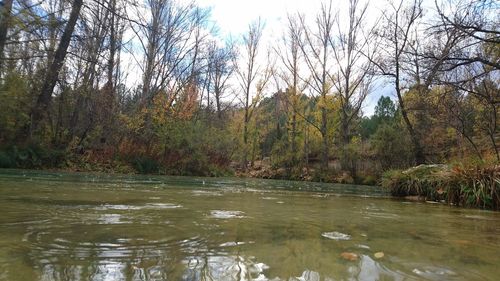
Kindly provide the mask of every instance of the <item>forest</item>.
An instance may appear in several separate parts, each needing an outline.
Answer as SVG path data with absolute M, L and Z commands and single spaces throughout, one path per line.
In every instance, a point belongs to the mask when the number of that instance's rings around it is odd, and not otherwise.
M 388 0 L 381 8 L 362 0 L 324 1 L 315 16 L 304 15 L 300 11 L 283 13 L 281 32 L 273 31 L 271 43 L 266 38 L 266 22 L 258 18 L 248 24 L 247 33 L 230 36 L 221 35 L 211 17 L 210 8 L 201 6 L 195 1 L 151 0 L 3 0 L 0 10 L 0 168 L 60 169 L 78 171 L 210 176 L 236 175 L 269 178 L 371 184 L 377 183 L 384 171 L 426 164 L 473 165 L 497 165 L 500 161 L 500 4 L 493 0 Z M 365 113 L 369 98 L 378 101 L 372 114 Z

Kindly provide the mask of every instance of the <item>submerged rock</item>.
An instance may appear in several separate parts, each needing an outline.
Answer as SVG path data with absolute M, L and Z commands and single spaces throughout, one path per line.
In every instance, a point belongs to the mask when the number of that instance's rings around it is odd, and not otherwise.
M 341 257 L 346 260 L 351 261 L 356 261 L 360 258 L 359 257 L 357 254 L 349 252 L 343 252 L 342 254 L 341 252 Z

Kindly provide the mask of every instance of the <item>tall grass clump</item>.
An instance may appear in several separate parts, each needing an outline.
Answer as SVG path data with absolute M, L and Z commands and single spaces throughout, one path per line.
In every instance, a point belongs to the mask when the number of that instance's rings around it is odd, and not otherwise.
M 447 201 L 448 201 L 457 205 L 469 207 L 477 207 L 487 209 L 500 210 L 500 165 L 495 166 L 466 168 L 458 167 L 452 168 L 452 174 L 453 178 L 447 191 Z
M 500 210 L 500 165 L 488 165 L 482 166 L 478 165 L 471 167 L 462 167 L 458 166 L 452 167 L 444 165 L 422 165 L 406 170 L 392 170 L 385 173 L 382 177 L 381 184 L 390 191 L 393 196 L 403 197 L 406 196 L 420 196 L 425 198 L 425 200 L 442 201 L 458 206 L 471 207 L 496 210 Z

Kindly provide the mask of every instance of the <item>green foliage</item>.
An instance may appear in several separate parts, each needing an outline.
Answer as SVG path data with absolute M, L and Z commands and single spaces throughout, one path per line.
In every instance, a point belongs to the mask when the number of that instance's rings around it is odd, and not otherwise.
M 377 183 L 377 178 L 374 176 L 372 175 L 368 175 L 364 177 L 361 182 L 364 185 L 376 185 Z
M 0 167 L 5 168 L 40 168 L 47 167 L 54 168 L 63 165 L 65 158 L 65 152 L 61 150 L 51 149 L 44 148 L 36 144 L 30 144 L 30 145 L 23 147 L 12 146 L 0 152 Z
M 395 117 L 396 111 L 396 107 L 394 103 L 389 97 L 381 96 L 376 105 L 375 110 L 374 116 L 383 122 L 388 122 Z
M 15 162 L 10 156 L 9 154 L 4 151 L 0 151 L 0 168 L 14 168 L 16 167 Z
M 396 106 L 392 100 L 389 97 L 381 96 L 376 105 L 374 115 L 370 117 L 362 117 L 360 124 L 360 133 L 362 138 L 366 139 L 373 135 L 381 125 L 385 124 L 387 125 L 391 125 L 395 123 L 397 117 L 397 113 Z
M 159 169 L 159 166 L 157 162 L 153 159 L 147 156 L 141 156 L 133 159 L 132 162 L 133 166 L 137 171 L 138 172 L 142 174 L 151 174 L 158 173 Z
M 411 157 L 411 151 L 409 143 L 411 143 L 408 137 L 404 134 L 405 130 L 396 125 L 382 124 L 372 136 L 370 140 L 371 146 L 376 159 L 380 162 L 383 170 L 391 168 L 402 167 L 407 166 Z
M 27 82 L 28 80 L 14 72 L 8 73 L 0 87 L 0 143 L 3 141 L 7 143 L 13 142 L 19 133 L 29 122 L 29 111 L 31 107 L 31 98 L 29 94 L 29 88 Z

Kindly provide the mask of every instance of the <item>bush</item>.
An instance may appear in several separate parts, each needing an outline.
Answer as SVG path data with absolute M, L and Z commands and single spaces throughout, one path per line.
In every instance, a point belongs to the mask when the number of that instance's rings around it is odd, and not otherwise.
M 65 159 L 65 151 L 44 148 L 38 145 L 32 144 L 19 148 L 15 146 L 10 147 L 5 150 L 0 152 L 0 168 L 52 168 L 61 166 Z
M 149 174 L 158 173 L 159 169 L 159 166 L 157 161 L 147 156 L 138 156 L 140 157 L 136 157 L 132 160 L 132 164 L 138 173 L 145 174 Z
M 14 168 L 15 166 L 15 161 L 12 160 L 10 156 L 6 152 L 2 151 L 0 151 L 0 168 Z
M 376 177 L 371 175 L 368 175 L 364 177 L 361 182 L 364 185 L 376 185 L 377 183 L 377 179 Z

